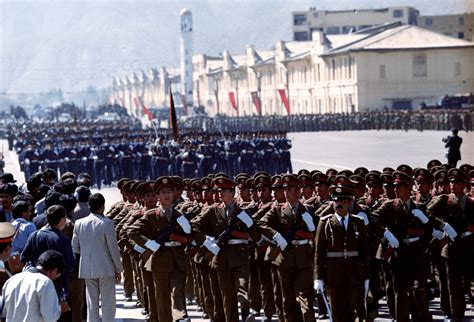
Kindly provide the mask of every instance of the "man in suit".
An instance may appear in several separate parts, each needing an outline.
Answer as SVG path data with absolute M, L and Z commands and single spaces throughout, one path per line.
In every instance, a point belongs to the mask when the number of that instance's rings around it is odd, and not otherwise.
M 102 321 L 112 322 L 115 318 L 116 303 L 115 294 L 115 283 L 120 282 L 122 267 L 113 221 L 104 217 L 105 199 L 101 194 L 95 193 L 89 199 L 89 207 L 91 212 L 89 216 L 78 220 L 75 224 L 72 242 L 73 250 L 76 256 L 80 256 L 79 267 L 79 278 L 85 279 L 86 288 L 87 314 L 89 322 L 100 321 L 99 310 L 99 295 L 101 298 L 102 310 L 103 314 Z
M 316 280 L 314 285 L 317 292 L 322 294 L 326 284 L 334 321 L 341 321 L 364 320 L 366 314 L 364 304 L 369 286 L 369 259 L 367 241 L 367 234 L 364 220 L 350 213 L 353 200 L 353 191 L 348 185 L 334 185 L 329 188 L 331 197 L 335 204 L 335 212 L 321 218 L 316 235 L 315 274 Z
M 448 162 L 448 164 L 452 166 L 452 167 L 456 167 L 457 162 L 462 159 L 461 158 L 460 147 L 462 143 L 462 138 L 458 136 L 458 129 L 453 129 L 452 132 L 453 136 L 449 136 L 446 138 L 442 139 L 445 144 L 445 148 L 448 148 L 447 156 Z

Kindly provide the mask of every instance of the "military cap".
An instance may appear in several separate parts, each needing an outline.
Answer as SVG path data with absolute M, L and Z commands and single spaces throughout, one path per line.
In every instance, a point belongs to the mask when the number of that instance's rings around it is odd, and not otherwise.
M 245 173 L 240 173 L 235 177 L 235 181 L 237 184 L 239 188 L 249 188 L 246 186 L 246 182 L 250 177 L 251 176 Z
M 413 176 L 413 169 L 409 166 L 405 164 L 403 164 L 399 165 L 396 169 L 398 171 L 404 172 L 405 173 L 410 176 Z
M 442 164 L 441 167 L 443 169 L 447 171 L 449 171 L 452 167 L 453 169 L 453 166 L 449 164 Z
M 331 195 L 331 199 L 333 200 L 344 199 L 349 199 L 353 198 L 353 194 L 354 194 L 353 190 L 350 186 L 340 185 L 331 185 L 328 190 Z
M 224 177 L 218 177 L 214 179 L 214 185 L 218 191 L 219 190 L 229 189 L 231 190 L 235 189 L 236 185 L 237 185 L 236 182 L 228 178 Z
M 469 182 L 469 178 L 467 174 L 459 169 L 453 168 L 448 171 L 448 173 L 449 181 L 452 182 L 458 181 L 465 182 Z
M 185 190 L 189 190 L 190 188 L 190 183 L 191 179 L 187 178 L 186 178 L 184 179 L 183 180 L 183 189 Z
M 298 177 L 301 177 L 299 176 L 303 174 L 310 175 L 311 175 L 310 171 L 306 169 L 300 169 L 297 174 Z
M 381 181 L 382 181 L 384 186 L 389 186 L 393 185 L 394 181 L 394 179 L 392 175 L 393 172 L 384 172 L 380 175 Z
M 136 194 L 140 195 L 144 195 L 146 193 L 155 191 L 154 190 L 154 183 L 150 181 L 145 181 L 147 182 L 142 182 L 138 184 L 136 190 Z
M 202 189 L 201 184 L 201 180 L 197 179 L 194 179 L 190 181 L 190 190 L 193 191 L 201 191 Z
M 360 186 L 364 186 L 366 185 L 366 181 L 365 181 L 364 177 L 357 175 L 353 175 L 348 178 L 355 184 L 353 185 Z
M 129 192 L 132 186 L 135 182 L 134 180 L 130 180 L 130 181 L 125 182 L 122 187 L 122 190 L 126 192 Z
M 440 166 L 434 166 L 430 168 L 429 167 L 429 171 L 434 175 L 437 171 L 442 170 L 444 169 Z
M 12 197 L 14 197 L 18 192 L 18 186 L 12 183 L 6 183 L 4 184 L 0 184 L 0 194 L 6 194 Z
M 140 181 L 136 181 L 131 185 L 129 191 L 130 189 L 130 192 L 137 194 L 139 193 L 137 189 L 138 188 L 140 184 L 144 183 L 146 181 L 141 180 Z
M 333 168 L 328 168 L 330 169 L 327 169 L 325 173 L 327 173 L 325 174 L 329 176 L 331 175 L 335 175 L 339 172 L 337 170 Z
M 310 173 L 311 177 L 315 178 L 314 177 L 314 175 L 318 173 L 324 173 L 319 170 L 312 170 Z
M 382 169 L 382 173 L 390 173 L 390 174 L 394 172 L 396 170 L 390 167 L 386 167 Z
M 338 174 L 339 175 L 335 176 L 334 177 L 333 185 L 340 186 L 346 186 L 352 188 L 354 187 L 354 184 L 347 176 Z
M 427 169 L 419 168 L 415 168 L 413 172 L 413 176 L 417 182 L 424 180 L 426 180 L 431 183 L 434 181 L 434 177 L 433 176 Z
M 394 179 L 394 185 L 398 185 L 402 184 L 413 185 L 413 178 L 405 172 L 403 171 L 399 171 L 397 170 L 392 174 Z
M 473 168 L 474 167 L 469 164 L 464 164 L 460 166 L 459 165 L 459 169 L 463 171 L 467 174 L 473 169 Z
M 314 181 L 310 175 L 305 173 L 303 174 L 298 175 L 298 178 L 301 182 L 302 186 L 307 186 L 314 187 Z
M 292 174 L 285 174 L 282 178 L 283 187 L 287 187 L 291 186 L 299 188 L 301 186 L 301 182 L 296 175 Z
M 365 178 L 365 177 L 369 172 L 369 170 L 367 168 L 363 167 L 359 167 L 355 169 L 354 172 L 355 175 L 358 175 Z
M 176 189 L 175 184 L 175 180 L 174 182 L 173 177 L 163 176 L 161 177 L 159 177 L 154 183 L 154 190 L 155 192 L 159 192 L 160 189 L 165 188 L 169 188 L 173 190 L 175 190 Z
M 272 185 L 271 186 L 272 189 L 279 189 L 283 187 L 282 184 L 281 176 L 277 175 L 276 175 L 272 177 L 271 180 Z
M 16 234 L 16 231 L 13 225 L 8 222 L 0 222 L 0 243 L 11 243 L 15 234 Z
M 249 189 L 253 189 L 255 185 L 254 180 L 253 178 L 248 178 L 245 183 L 245 187 Z
M 208 177 L 203 177 L 200 181 L 201 185 L 201 189 L 204 190 L 211 190 L 212 188 L 212 179 Z
M 382 182 L 380 177 L 380 173 L 379 173 L 375 171 L 370 171 L 365 177 L 366 183 L 367 185 L 372 184 L 377 184 L 377 183 L 381 184 Z
M 444 169 L 441 169 L 434 173 L 434 177 L 436 182 L 439 183 L 446 181 L 448 181 L 448 171 Z
M 327 184 L 328 182 L 328 175 L 325 174 L 321 172 L 317 172 L 319 173 L 316 173 L 312 176 L 314 181 L 315 185 L 322 184 Z
M 348 178 L 354 174 L 351 170 L 347 169 L 345 169 L 340 171 L 336 174 L 338 175 L 342 175 L 347 177 Z
M 179 176 L 175 175 L 170 177 L 172 179 L 172 183 L 174 186 L 173 188 L 177 190 L 179 190 L 183 189 L 183 179 Z
M 0 179 L 1 182 L 6 183 L 14 183 L 17 181 L 15 180 L 14 179 L 13 174 L 5 172 L 6 173 L 1 174 Z
M 222 177 L 229 178 L 229 177 L 226 173 L 222 172 L 218 172 L 220 173 L 216 173 L 214 177 Z
M 268 177 L 271 178 L 271 177 L 267 172 L 263 171 L 258 171 L 254 173 L 253 178 L 256 178 L 263 175 Z
M 212 179 L 217 175 L 215 174 L 209 174 L 205 177 L 207 177 L 211 179 Z
M 427 169 L 430 169 L 435 166 L 441 166 L 442 164 L 439 160 L 435 159 L 432 160 L 427 163 Z
M 271 187 L 272 183 L 270 178 L 269 177 L 264 175 L 260 175 L 254 179 L 255 188 L 267 187 Z

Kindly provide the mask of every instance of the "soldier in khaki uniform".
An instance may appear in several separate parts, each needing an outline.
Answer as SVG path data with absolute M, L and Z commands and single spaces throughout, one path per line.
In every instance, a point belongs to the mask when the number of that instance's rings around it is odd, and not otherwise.
M 432 317 L 428 310 L 427 286 L 428 268 L 428 258 L 426 252 L 428 244 L 431 239 L 432 228 L 427 217 L 414 201 L 410 199 L 413 180 L 411 176 L 400 170 L 393 173 L 396 194 L 397 198 L 386 201 L 373 212 L 374 231 L 380 238 L 385 237 L 389 245 L 388 249 L 391 255 L 387 255 L 388 261 L 386 268 L 390 269 L 392 278 L 395 296 L 395 317 L 397 321 L 409 321 L 409 316 L 412 312 L 414 321 L 431 321 Z M 410 311 L 410 301 L 414 301 L 413 312 Z
M 451 169 L 448 173 L 451 193 L 438 196 L 431 201 L 427 208 L 427 214 L 429 215 L 435 229 L 439 231 L 443 231 L 449 238 L 449 242 L 442 248 L 441 253 L 442 261 L 445 266 L 445 271 L 447 275 L 447 288 L 449 296 L 450 312 L 444 312 L 448 317 L 454 321 L 463 321 L 466 309 L 465 296 L 466 289 L 469 289 L 472 279 L 474 252 L 474 203 L 472 199 L 466 196 L 464 191 L 469 182 L 469 178 L 463 171 L 456 169 Z
M 214 255 L 211 262 L 211 269 L 216 271 L 224 309 L 225 321 L 234 322 L 238 321 L 238 293 L 247 298 L 249 269 L 249 238 L 256 239 L 256 229 L 251 217 L 237 205 L 234 199 L 236 183 L 225 177 L 216 177 L 213 182 L 219 192 L 222 202 L 205 209 L 193 222 L 193 228 L 194 238 L 197 244 L 201 245 Z
M 184 250 L 191 232 L 191 227 L 189 221 L 173 207 L 174 195 L 174 185 L 171 177 L 161 177 L 154 182 L 154 190 L 158 193 L 159 207 L 149 210 L 130 227 L 128 234 L 133 241 L 141 247 L 146 249 L 145 253 L 152 254 L 146 262 L 146 268 L 152 272 L 155 289 L 155 298 L 157 305 L 159 322 L 167 322 L 187 318 L 184 289 L 189 263 L 187 256 Z
M 369 284 L 369 261 L 366 226 L 363 219 L 351 214 L 353 199 L 353 190 L 347 185 L 330 186 L 331 197 L 335 204 L 335 212 L 321 218 L 316 235 L 315 274 L 315 288 L 318 293 L 323 294 L 325 284 L 329 297 L 333 321 L 345 321 L 364 320 L 366 315 L 364 303 L 368 292 Z
M 313 264 L 314 260 L 313 251 L 313 241 L 316 228 L 315 218 L 308 211 L 307 207 L 300 203 L 299 198 L 300 180 L 294 175 L 283 175 L 282 180 L 287 202 L 272 209 L 257 222 L 261 232 L 269 239 L 274 241 L 281 253 L 273 259 L 273 264 L 277 266 L 278 279 L 282 295 L 283 321 L 296 321 L 297 313 L 297 296 L 301 308 L 304 321 L 315 321 L 315 315 L 313 307 L 314 293 L 312 286 Z
M 123 189 L 123 187 L 128 181 L 132 180 L 128 178 L 123 178 L 118 181 L 117 186 L 122 196 L 122 200 L 119 201 L 113 204 L 105 216 L 111 219 L 115 219 L 113 218 L 120 213 L 124 206 L 127 201 L 127 195 Z

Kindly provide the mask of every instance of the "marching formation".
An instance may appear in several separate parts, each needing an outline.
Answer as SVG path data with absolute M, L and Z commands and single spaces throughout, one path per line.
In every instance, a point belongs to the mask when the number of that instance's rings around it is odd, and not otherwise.
M 123 198 L 105 214 L 114 222 L 124 270 L 124 289 L 128 301 L 132 301 L 132 293 L 136 292 L 139 303 L 150 321 L 164 322 L 188 319 L 186 304 L 193 300 L 202 308 L 203 317 L 216 321 L 249 321 L 258 316 L 269 322 L 275 313 L 280 321 L 311 321 L 330 317 L 333 321 L 372 320 L 379 315 L 378 302 L 385 296 L 391 317 L 399 321 L 432 321 L 428 303 L 435 296 L 441 296 L 441 309 L 447 318 L 462 322 L 466 308 L 465 294 L 473 304 L 474 214 L 474 168 L 466 163 L 457 169 L 433 159 L 425 169 L 401 165 L 395 169 L 369 170 L 363 167 L 352 170 L 300 171 L 296 174 L 271 175 L 261 170 L 253 174 L 240 173 L 234 177 L 219 173 L 192 179 L 175 176 L 162 176 L 154 181 L 140 181 L 124 178 L 117 183 Z

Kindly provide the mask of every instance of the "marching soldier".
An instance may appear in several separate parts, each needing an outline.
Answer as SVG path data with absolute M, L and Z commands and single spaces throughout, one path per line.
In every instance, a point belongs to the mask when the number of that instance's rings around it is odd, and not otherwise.
M 138 245 L 146 250 L 142 256 L 147 257 L 151 256 L 146 262 L 146 268 L 152 272 L 155 289 L 155 298 L 157 307 L 159 322 L 169 322 L 187 318 L 185 298 L 185 285 L 189 264 L 187 256 L 184 250 L 191 232 L 191 225 L 184 215 L 173 208 L 174 194 L 174 187 L 172 179 L 168 177 L 161 177 L 154 182 L 154 189 L 158 195 L 159 207 L 149 210 L 129 228 L 128 235 Z
M 273 264 L 277 266 L 278 279 L 282 295 L 283 321 L 296 321 L 297 311 L 297 303 L 296 298 L 298 297 L 304 321 L 315 321 L 313 305 L 314 291 L 311 286 L 313 271 L 313 242 L 315 230 L 315 218 L 308 212 L 313 212 L 299 202 L 299 191 L 301 183 L 297 176 L 288 174 L 281 177 L 287 202 L 272 209 L 259 220 L 258 224 L 261 231 L 267 238 L 274 241 L 277 246 L 272 253 Z
M 325 285 L 329 296 L 332 316 L 332 321 L 345 321 L 364 320 L 366 315 L 365 304 L 369 286 L 369 259 L 366 228 L 364 220 L 354 215 L 351 211 L 353 200 L 353 192 L 349 185 L 336 185 L 329 188 L 331 198 L 335 204 L 335 212 L 321 218 L 316 235 L 315 274 L 315 289 L 318 293 L 323 294 Z
M 194 239 L 198 245 L 202 245 L 214 255 L 211 261 L 211 269 L 216 270 L 224 309 L 225 321 L 238 321 L 238 292 L 242 297 L 247 298 L 249 271 L 249 239 L 257 239 L 255 226 L 251 217 L 237 205 L 234 198 L 236 183 L 225 177 L 218 177 L 214 179 L 214 183 L 219 192 L 222 202 L 205 209 L 193 222 Z M 244 314 L 243 318 L 248 317 Z

